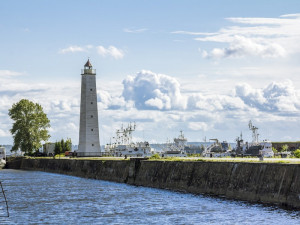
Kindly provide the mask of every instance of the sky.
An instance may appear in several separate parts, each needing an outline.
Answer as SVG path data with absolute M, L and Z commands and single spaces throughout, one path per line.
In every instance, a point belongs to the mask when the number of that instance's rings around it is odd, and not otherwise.
M 242 133 L 245 140 L 251 141 L 251 133 L 247 125 L 250 120 L 258 128 L 259 138 L 274 141 L 300 141 L 300 111 L 300 0 L 271 1 L 263 0 L 240 1 L 236 0 L 210 1 L 195 0 L 185 1 L 101 0 L 79 0 L 75 1 L 41 0 L 0 0 L 0 144 L 13 144 L 13 139 L 10 130 L 13 122 L 7 114 L 13 104 L 24 98 L 40 104 L 50 120 L 50 141 L 54 142 L 63 138 L 71 138 L 74 145 L 78 144 L 80 103 L 81 70 L 88 58 L 96 71 L 100 140 L 101 144 L 109 143 L 117 128 L 135 121 L 137 125 L 134 135 L 134 141 L 148 141 L 152 143 L 162 143 L 177 137 L 182 129 L 189 142 L 215 138 L 232 142 Z

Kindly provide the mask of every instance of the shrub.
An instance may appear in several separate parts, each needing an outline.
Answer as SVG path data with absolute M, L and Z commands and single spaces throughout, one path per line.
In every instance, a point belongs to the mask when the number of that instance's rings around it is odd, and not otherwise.
M 286 143 L 285 145 L 282 146 L 282 152 L 284 152 L 288 151 L 289 147 Z
M 294 155 L 296 158 L 300 158 L 300 149 L 298 149 L 294 151 Z
M 205 162 L 207 160 L 203 159 L 197 159 L 197 161 Z
M 153 155 L 148 159 L 161 159 L 160 155 L 157 153 Z

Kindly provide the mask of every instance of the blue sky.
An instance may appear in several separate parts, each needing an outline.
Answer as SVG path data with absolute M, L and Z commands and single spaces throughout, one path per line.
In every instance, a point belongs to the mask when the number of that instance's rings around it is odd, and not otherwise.
M 51 141 L 71 137 L 74 144 L 78 144 L 80 81 L 80 71 L 89 56 L 97 73 L 98 101 L 101 145 L 107 143 L 117 127 L 132 121 L 137 121 L 136 140 L 147 140 L 153 142 L 163 142 L 178 135 L 181 128 L 190 141 L 201 141 L 204 137 L 232 141 L 242 132 L 247 140 L 251 138 L 247 125 L 250 118 L 259 129 L 261 137 L 275 141 L 299 140 L 300 81 L 299 77 L 300 69 L 299 63 L 300 57 L 300 2 L 295 0 L 279 1 L 81 1 L 13 1 L 0 1 L 0 144 L 12 144 L 12 138 L 9 132 L 11 125 L 7 112 L 11 105 L 24 97 L 42 104 L 51 121 Z

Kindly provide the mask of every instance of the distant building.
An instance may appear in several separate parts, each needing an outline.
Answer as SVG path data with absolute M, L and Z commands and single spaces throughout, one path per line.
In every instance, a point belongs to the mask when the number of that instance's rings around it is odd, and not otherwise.
M 52 155 L 54 155 L 55 145 L 55 143 L 47 143 L 43 145 L 43 153 L 47 155 L 47 156 Z
M 92 66 L 89 59 L 84 66 L 81 76 L 81 92 L 80 115 L 79 143 L 78 149 L 77 156 L 99 156 L 101 153 L 99 137 L 98 113 L 97 104 L 96 74 L 96 70 Z

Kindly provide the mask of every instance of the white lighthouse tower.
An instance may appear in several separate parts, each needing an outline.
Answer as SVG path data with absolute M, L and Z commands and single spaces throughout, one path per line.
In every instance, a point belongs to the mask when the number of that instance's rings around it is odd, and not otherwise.
M 81 94 L 80 117 L 79 141 L 78 152 L 78 156 L 99 156 L 100 154 L 99 128 L 98 121 L 97 97 L 96 80 L 96 70 L 92 68 L 92 65 L 89 60 L 88 60 L 84 66 L 84 68 L 81 73 Z

